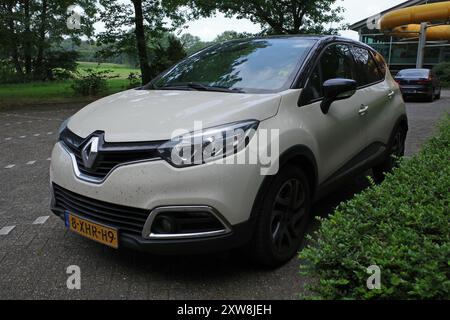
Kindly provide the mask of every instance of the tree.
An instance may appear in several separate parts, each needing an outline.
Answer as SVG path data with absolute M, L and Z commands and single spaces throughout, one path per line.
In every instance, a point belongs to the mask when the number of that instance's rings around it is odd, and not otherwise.
M 167 34 L 162 38 L 157 40 L 155 44 L 150 48 L 151 63 L 152 67 L 152 72 L 151 74 L 152 78 L 155 77 L 162 72 L 181 60 L 186 56 L 186 51 L 184 50 L 182 42 L 176 37 L 172 34 Z
M 335 6 L 337 0 L 249 0 L 245 1 L 237 0 L 188 0 L 189 5 L 196 7 L 202 15 L 211 15 L 218 11 L 223 12 L 228 16 L 237 16 L 237 18 L 246 18 L 254 22 L 262 25 L 267 33 L 284 34 L 311 34 L 335 33 L 343 27 L 338 25 L 334 28 L 326 26 L 334 23 L 339 24 L 343 19 L 342 14 L 344 10 L 341 6 Z
M 0 33 L 2 41 L 2 46 L 0 47 L 2 50 L 2 56 L 6 58 L 10 58 L 12 63 L 13 63 L 17 74 L 20 76 L 23 74 L 22 66 L 19 55 L 19 45 L 18 41 L 20 32 L 17 28 L 17 22 L 20 16 L 20 13 L 17 7 L 16 1 L 12 0 L 6 0 L 1 2 L 0 11 Z
M 147 51 L 145 34 L 144 25 L 144 16 L 142 8 L 142 0 L 132 0 L 134 8 L 135 16 L 135 33 L 138 55 L 142 77 L 144 83 L 151 81 L 151 71 L 148 59 Z
M 206 42 L 201 41 L 201 39 L 197 36 L 195 36 L 189 33 L 184 33 L 186 34 L 181 35 L 180 40 L 182 44 L 184 49 L 187 53 L 189 55 L 197 51 L 202 49 L 208 45 L 208 43 Z
M 213 43 L 218 43 L 231 40 L 249 38 L 253 36 L 253 35 L 249 33 L 243 32 L 245 33 L 241 33 L 234 31 L 224 31 L 224 32 L 216 36 L 216 37 L 213 41 Z
M 63 54 L 60 45 L 63 40 L 69 37 L 74 41 L 80 41 L 80 36 L 85 35 L 89 37 L 93 34 L 93 25 L 96 9 L 95 3 L 88 0 L 2 0 L 0 4 L 0 24 L 1 46 L 0 51 L 1 57 L 14 66 L 17 75 L 24 80 L 29 80 L 33 79 L 46 80 L 52 75 L 51 69 L 60 67 L 53 64 L 57 61 L 61 63 L 61 67 L 73 65 L 71 61 L 64 61 L 60 59 L 74 59 L 74 54 Z M 71 13 L 68 9 L 76 4 L 81 6 L 85 13 L 81 18 L 80 28 L 70 29 L 67 24 L 67 19 Z M 53 61 L 44 58 L 48 56 L 56 56 L 60 58 Z
M 187 33 L 183 34 L 180 38 L 180 40 L 188 56 L 189 55 L 196 52 L 213 44 L 236 39 L 241 39 L 255 36 L 253 34 L 245 33 L 241 33 L 234 31 L 225 31 L 217 36 L 214 40 L 210 42 L 201 41 L 200 37 Z
M 144 84 L 150 81 L 155 73 L 150 63 L 148 43 L 153 38 L 160 38 L 166 32 L 173 30 L 184 22 L 184 14 L 178 10 L 178 5 L 177 1 L 173 0 L 166 2 L 162 0 L 131 0 L 127 2 L 115 0 L 100 0 L 100 3 L 103 7 L 100 17 L 105 24 L 106 31 L 98 34 L 98 44 L 107 46 L 99 53 L 104 56 L 116 56 L 122 53 L 135 54 L 137 55 L 142 75 L 142 81 Z

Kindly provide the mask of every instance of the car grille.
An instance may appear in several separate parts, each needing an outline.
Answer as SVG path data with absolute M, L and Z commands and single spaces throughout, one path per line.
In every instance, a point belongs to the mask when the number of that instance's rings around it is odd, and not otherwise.
M 109 203 L 82 196 L 67 190 L 53 183 L 54 199 L 54 206 L 56 210 L 66 211 L 101 224 L 115 228 L 126 233 L 141 235 L 142 230 L 149 214 L 149 210 L 128 207 Z
M 60 139 L 75 157 L 78 169 L 82 174 L 102 180 L 116 167 L 124 164 L 147 160 L 159 159 L 160 156 L 157 148 L 165 141 L 148 142 L 118 143 L 108 143 L 103 140 L 104 133 L 97 132 L 84 139 L 79 137 L 67 129 L 60 134 Z M 82 150 L 94 135 L 100 138 L 98 153 L 96 160 L 91 168 L 86 167 L 82 159 Z

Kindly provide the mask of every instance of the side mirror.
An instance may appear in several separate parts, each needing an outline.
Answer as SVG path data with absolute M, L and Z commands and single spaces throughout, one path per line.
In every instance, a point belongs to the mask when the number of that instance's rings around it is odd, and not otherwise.
M 321 104 L 321 109 L 324 114 L 328 114 L 331 104 L 335 101 L 347 99 L 354 95 L 356 91 L 357 87 L 357 83 L 355 80 L 338 78 L 336 79 L 331 79 L 324 82 L 323 87 L 324 98 Z

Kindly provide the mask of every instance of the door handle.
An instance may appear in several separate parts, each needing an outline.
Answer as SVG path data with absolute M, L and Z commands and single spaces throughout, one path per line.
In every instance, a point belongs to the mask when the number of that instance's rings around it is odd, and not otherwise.
M 387 94 L 389 95 L 387 95 L 389 99 L 391 99 L 395 96 L 395 92 L 392 90 Z
M 366 115 L 369 109 L 369 106 L 365 105 L 362 105 L 359 110 L 358 112 L 360 116 L 362 116 Z

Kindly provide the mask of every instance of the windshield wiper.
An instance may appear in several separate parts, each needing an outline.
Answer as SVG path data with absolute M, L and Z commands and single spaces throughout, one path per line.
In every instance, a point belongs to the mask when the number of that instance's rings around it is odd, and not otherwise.
M 216 86 L 209 86 L 196 82 L 188 82 L 184 83 L 172 84 L 167 84 L 161 87 L 158 87 L 154 86 L 153 88 L 157 90 L 171 90 L 183 88 L 186 89 L 193 89 L 199 91 L 225 92 L 234 93 L 243 93 L 245 92 L 240 89 L 236 88 L 231 89 L 229 88 L 220 87 Z
M 207 91 L 226 92 L 238 93 L 242 93 L 244 92 L 240 89 L 236 88 L 230 89 L 232 88 L 228 88 L 216 86 L 209 86 L 194 82 L 190 82 L 190 83 L 185 84 L 191 88 L 199 90 Z

